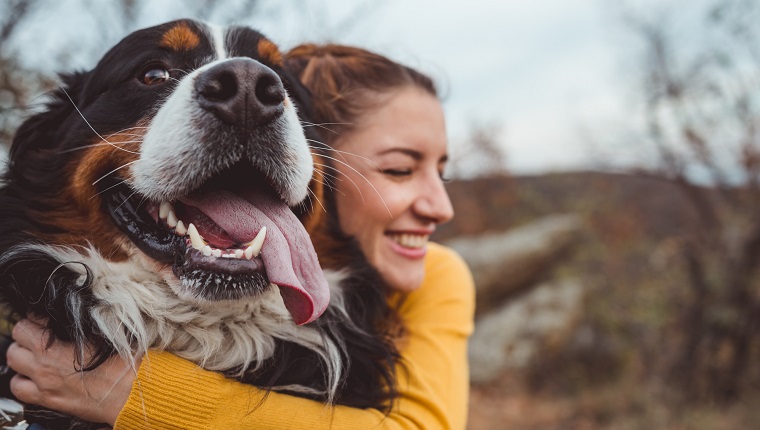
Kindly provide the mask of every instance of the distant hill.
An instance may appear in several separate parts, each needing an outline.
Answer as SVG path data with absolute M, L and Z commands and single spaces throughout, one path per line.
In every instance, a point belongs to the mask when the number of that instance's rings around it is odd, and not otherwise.
M 544 215 L 567 212 L 584 215 L 594 230 L 608 231 L 619 236 L 629 234 L 644 234 L 655 240 L 676 234 L 683 227 L 696 222 L 693 207 L 676 186 L 666 181 L 652 177 L 600 172 L 575 172 L 528 176 L 503 176 L 451 182 L 446 185 L 456 212 L 454 220 L 438 229 L 435 239 L 441 241 L 457 236 L 481 234 L 490 231 L 502 231 Z

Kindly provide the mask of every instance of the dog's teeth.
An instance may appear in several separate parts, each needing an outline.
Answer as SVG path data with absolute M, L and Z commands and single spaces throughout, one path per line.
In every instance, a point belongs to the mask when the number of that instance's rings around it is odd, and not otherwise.
M 222 256 L 222 251 L 218 249 L 213 249 L 211 253 L 214 257 L 219 258 Z
M 204 242 L 197 230 L 195 226 L 191 222 L 188 227 L 187 232 L 190 238 L 192 246 L 197 250 L 201 251 L 204 247 Z
M 208 245 L 203 246 L 203 247 L 201 252 L 206 256 L 211 256 L 212 254 L 212 250 L 210 246 Z
M 253 255 L 254 256 L 258 256 L 260 252 L 264 242 L 266 235 L 266 228 L 264 225 L 261 229 L 257 235 L 249 244 L 245 251 L 245 255 L 247 259 L 251 259 Z
M 240 259 L 241 259 L 244 257 L 245 253 L 243 250 L 237 249 L 234 254 L 235 258 Z
M 174 228 L 176 227 L 178 223 L 178 219 L 176 215 L 173 211 L 170 210 L 166 221 L 169 226 L 169 227 Z
M 185 236 L 187 233 L 187 229 L 184 225 L 184 223 L 180 220 L 179 220 L 175 229 L 175 232 L 180 236 Z
M 163 202 L 160 204 L 159 211 L 159 215 L 160 219 L 166 220 L 169 214 L 172 210 L 172 205 L 168 202 Z

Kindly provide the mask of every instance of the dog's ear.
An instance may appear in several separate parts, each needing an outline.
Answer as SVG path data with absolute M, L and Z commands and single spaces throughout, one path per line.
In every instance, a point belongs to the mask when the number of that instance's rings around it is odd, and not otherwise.
M 278 72 L 288 93 L 289 98 L 293 101 L 297 109 L 299 118 L 301 123 L 313 121 L 313 106 L 311 93 L 300 81 L 300 80 L 287 70 L 279 69 Z M 304 127 L 304 132 L 308 140 L 318 138 L 313 131 L 315 127 Z
M 313 121 L 313 106 L 311 92 L 300 81 L 300 80 L 287 70 L 280 69 L 278 72 L 291 100 L 295 104 L 302 127 L 316 165 L 314 174 L 309 186 L 311 194 L 315 197 L 311 203 L 305 202 L 293 208 L 296 215 L 305 225 L 307 231 L 311 231 L 322 222 L 321 215 L 313 206 L 316 202 L 324 202 L 324 176 L 320 164 L 325 164 L 321 157 L 325 150 L 319 142 L 324 142 L 317 127 L 312 125 Z
M 60 143 L 60 127 L 68 117 L 76 112 L 76 106 L 82 95 L 82 91 L 90 72 L 76 72 L 71 74 L 61 75 L 62 86 L 50 94 L 51 100 L 45 105 L 45 110 L 32 116 L 22 123 L 15 133 L 9 155 L 12 166 L 18 163 L 22 163 L 31 154 L 53 148 Z

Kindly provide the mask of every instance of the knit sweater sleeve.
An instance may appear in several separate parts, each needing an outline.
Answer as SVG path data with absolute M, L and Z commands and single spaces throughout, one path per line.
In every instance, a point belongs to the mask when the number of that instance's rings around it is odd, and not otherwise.
M 468 395 L 467 339 L 473 329 L 474 287 L 469 269 L 454 251 L 431 243 L 426 260 L 426 275 L 421 287 L 407 296 L 399 308 L 407 333 L 401 346 L 403 365 L 397 368 L 399 397 L 389 415 L 373 409 L 361 409 L 342 406 L 328 406 L 319 402 L 274 392 L 269 393 L 199 368 L 194 364 L 164 352 L 150 352 L 141 365 L 130 396 L 115 425 L 115 429 L 226 429 L 230 428 L 336 430 L 351 429 L 464 429 L 466 424 Z

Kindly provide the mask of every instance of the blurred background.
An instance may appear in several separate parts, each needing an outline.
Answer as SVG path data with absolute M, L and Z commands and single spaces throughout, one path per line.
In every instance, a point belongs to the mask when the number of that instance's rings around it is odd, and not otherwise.
M 631 1 L 572 0 L 498 1 L 389 0 L 385 1 L 206 0 L 153 2 L 142 0 L 4 0 L 0 6 L 0 154 L 4 154 L 20 121 L 43 104 L 45 91 L 56 86 L 56 72 L 90 68 L 107 49 L 132 30 L 179 17 L 194 17 L 213 22 L 252 25 L 286 49 L 306 40 L 354 44 L 375 50 L 433 75 L 443 90 L 452 155 L 449 190 L 458 216 L 437 233 L 437 240 L 456 248 L 472 266 L 478 287 L 477 329 L 471 340 L 472 386 L 469 429 L 760 429 L 760 338 L 760 58 L 760 0 Z

